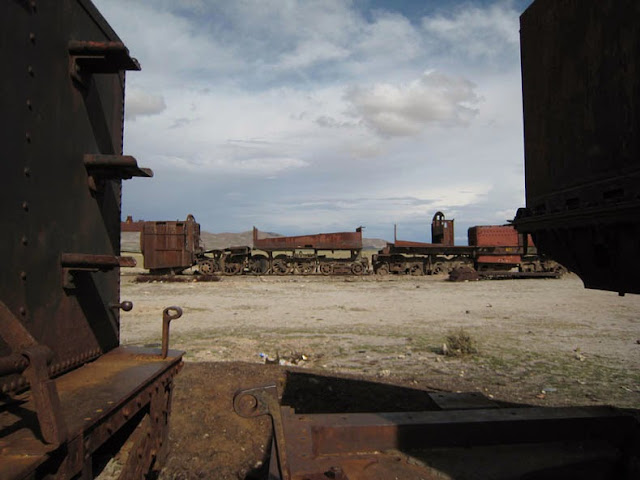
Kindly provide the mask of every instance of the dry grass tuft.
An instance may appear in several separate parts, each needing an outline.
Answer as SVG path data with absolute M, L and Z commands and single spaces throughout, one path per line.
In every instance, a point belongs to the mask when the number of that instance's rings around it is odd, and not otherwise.
M 476 341 L 462 328 L 449 332 L 446 338 L 446 342 L 443 344 L 442 353 L 449 356 L 458 356 L 474 354 L 478 352 Z

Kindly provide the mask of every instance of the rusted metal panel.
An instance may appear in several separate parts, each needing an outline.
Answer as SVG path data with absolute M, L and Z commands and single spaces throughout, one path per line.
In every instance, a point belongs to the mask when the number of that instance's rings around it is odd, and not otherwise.
M 49 346 L 53 353 L 50 371 L 57 374 L 117 346 L 119 338 L 119 311 L 109 305 L 119 304 L 119 267 L 72 270 L 75 287 L 66 289 L 61 258 L 62 254 L 105 255 L 116 259 L 120 253 L 120 217 L 121 175 L 104 170 L 91 172 L 84 155 L 122 156 L 122 126 L 124 110 L 124 72 L 94 75 L 84 66 L 72 71 L 73 60 L 83 55 L 69 51 L 70 41 L 121 42 L 89 1 L 65 0 L 58 2 L 8 1 L 0 6 L 0 25 L 7 47 L 3 49 L 4 73 L 0 81 L 3 116 L 12 120 L 0 132 L 0 140 L 10 161 L 1 162 L 0 173 L 5 182 L 1 194 L 2 214 L 0 218 L 3 234 L 1 244 L 3 267 L 0 271 L 0 289 L 2 300 L 39 343 Z M 0 380 L 3 390 L 13 390 L 24 386 L 24 379 L 11 375 Z M 9 355 L 13 347 L 0 339 L 0 356 Z M 80 75 L 82 82 L 76 81 L 72 74 Z M 135 161 L 128 159 L 129 166 L 135 167 Z
M 60 403 L 60 414 L 68 430 L 68 439 L 80 438 L 80 442 L 69 442 L 67 457 L 59 456 L 63 466 L 59 469 L 60 478 L 72 478 L 82 471 L 85 461 L 116 432 L 135 416 L 138 411 L 148 409 L 156 426 L 150 438 L 149 448 L 155 448 L 158 453 L 166 449 L 170 403 L 168 402 L 173 386 L 173 378 L 179 369 L 181 360 L 179 352 L 170 351 L 168 357 L 163 360 L 160 350 L 118 347 L 95 361 L 54 380 Z M 18 397 L 21 409 L 4 409 L 0 414 L 0 431 L 9 432 L 0 438 L 0 478 L 4 479 L 40 478 L 41 474 L 35 472 L 48 471 L 43 466 L 54 453 L 55 445 L 42 443 L 38 435 L 39 428 L 35 419 L 37 410 L 32 397 L 23 394 Z
M 397 247 L 420 247 L 443 246 L 454 246 L 454 220 L 446 220 L 444 214 L 439 211 L 434 214 L 431 225 L 431 235 L 432 241 L 431 243 L 400 240 L 397 239 L 397 228 L 394 224 L 394 241 L 393 245 Z
M 439 211 L 433 216 L 431 227 L 432 243 L 450 246 L 454 246 L 454 219 L 446 220 L 444 214 Z
M 519 244 L 519 234 L 512 226 L 475 226 L 468 229 L 468 237 L 469 245 L 474 246 L 512 246 L 517 247 Z
M 122 155 L 125 69 L 139 69 L 139 65 L 89 0 L 13 0 L 0 3 L 0 29 L 3 39 L 3 74 L 0 78 L 0 99 L 3 115 L 11 120 L 0 132 L 0 140 L 10 161 L 0 162 L 0 176 L 6 181 L 0 192 L 2 238 L 0 248 L 3 264 L 0 274 L 0 394 L 0 478 L 88 478 L 92 476 L 91 456 L 125 425 L 135 431 L 142 417 L 148 418 L 124 468 L 123 478 L 141 478 L 166 447 L 166 429 L 173 378 L 181 363 L 181 352 L 168 352 L 164 360 L 160 351 L 128 351 L 119 347 L 119 309 L 131 310 L 131 302 L 120 301 L 120 267 L 136 265 L 133 259 L 120 256 L 121 180 L 135 176 L 151 176 L 151 170 L 139 168 L 134 158 Z
M 632 415 L 607 407 L 539 408 L 505 408 L 481 396 L 462 395 L 462 403 L 453 396 L 437 401 L 424 412 L 406 412 L 297 414 L 292 408 L 278 405 L 278 397 L 275 385 L 239 391 L 234 398 L 234 410 L 243 417 L 271 416 L 274 438 L 270 463 L 270 479 L 290 480 L 334 478 L 343 480 L 473 478 L 565 478 L 569 472 L 583 478 L 636 478 L 637 469 L 622 473 L 618 466 L 632 464 L 637 453 L 621 447 L 637 441 L 637 422 Z
M 134 221 L 132 216 L 128 215 L 126 220 L 121 222 L 121 232 L 142 232 L 144 225 L 144 221 L 142 220 Z
M 258 229 L 253 227 L 253 247 L 265 251 L 289 251 L 303 249 L 326 250 L 358 250 L 362 249 L 362 228 L 357 228 L 355 232 L 347 232 L 325 233 L 310 235 L 282 237 L 260 238 Z
M 640 68 L 640 6 L 636 0 L 596 0 L 568 1 L 536 0 L 520 17 L 525 143 L 526 209 L 519 212 L 515 223 L 520 231 L 532 233 L 538 248 L 581 276 L 587 287 L 626 292 L 640 293 L 640 245 L 637 240 L 640 235 Z
M 150 221 L 144 222 L 140 240 L 142 253 L 144 257 L 144 267 L 150 270 L 170 270 L 178 272 L 194 265 L 196 260 L 196 254 L 202 250 L 200 244 L 200 226 L 190 214 L 185 221 Z
M 518 254 L 521 250 L 521 243 L 520 236 L 513 226 L 475 226 L 468 229 L 468 241 L 470 246 L 487 247 L 506 247 L 499 250 L 492 255 L 478 255 L 477 259 L 477 263 L 481 264 L 485 263 L 514 265 L 518 265 L 521 261 L 521 256 Z M 511 249 L 516 255 L 504 255 L 504 253 L 508 253 Z

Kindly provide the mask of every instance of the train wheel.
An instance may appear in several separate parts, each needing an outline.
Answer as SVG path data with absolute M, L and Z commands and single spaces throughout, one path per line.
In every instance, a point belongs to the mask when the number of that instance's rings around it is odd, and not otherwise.
M 333 274 L 333 265 L 329 263 L 323 263 L 321 264 L 320 265 L 320 272 L 324 275 L 330 275 L 332 272 Z
M 423 270 L 422 265 L 416 264 L 410 267 L 410 274 L 414 276 L 421 276 L 424 274 Z
M 198 267 L 201 274 L 206 275 L 211 275 L 216 271 L 215 266 L 215 261 L 213 260 L 206 260 L 199 264 Z
M 444 265 L 441 263 L 439 262 L 435 264 L 432 271 L 432 274 L 436 274 L 435 275 L 444 273 L 445 269 L 444 270 Z
M 376 274 L 383 276 L 384 276 L 388 275 L 390 271 L 389 268 L 388 264 L 383 264 L 379 266 L 376 271 Z
M 258 257 L 251 260 L 249 265 L 249 269 L 251 273 L 257 275 L 261 275 L 267 273 L 268 269 L 268 262 L 266 258 Z
M 288 266 L 287 262 L 283 259 L 276 259 L 273 263 L 273 272 L 277 275 L 285 275 L 290 273 L 292 269 Z
M 230 275 L 237 275 L 241 273 L 242 271 L 242 267 L 240 264 L 236 263 L 227 263 L 229 264 L 225 264 L 225 274 Z
M 315 273 L 315 269 L 316 267 L 314 263 L 308 262 L 299 262 L 296 266 L 295 271 L 296 269 L 296 272 L 303 275 L 307 275 Z
M 357 275 L 362 275 L 364 272 L 364 267 L 362 263 L 354 263 L 351 268 L 351 270 L 352 274 Z

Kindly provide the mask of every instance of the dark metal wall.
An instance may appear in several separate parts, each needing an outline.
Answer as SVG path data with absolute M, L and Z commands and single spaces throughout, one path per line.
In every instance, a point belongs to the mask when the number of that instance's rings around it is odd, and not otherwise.
M 8 0 L 0 3 L 0 34 L 3 68 L 0 84 L 0 103 L 4 121 L 0 133 L 4 154 L 0 167 L 2 186 L 0 190 L 0 249 L 3 261 L 0 271 L 0 299 L 37 341 L 49 347 L 55 355 L 49 371 L 58 373 L 116 347 L 119 342 L 119 311 L 112 306 L 119 303 L 120 206 L 121 202 L 122 152 L 125 69 L 135 69 L 137 64 L 119 44 L 109 44 L 112 53 L 105 53 L 105 42 L 121 42 L 90 2 L 81 0 L 34 1 Z M 3 390 L 13 390 L 21 381 L 11 377 L 2 378 Z M 0 356 L 8 355 L 14 347 L 0 339 Z M 135 164 L 135 160 L 125 157 L 124 163 Z M 110 157 L 90 156 L 102 153 Z
M 516 224 L 520 232 L 532 232 L 538 248 L 581 276 L 587 287 L 626 292 L 640 293 L 640 213 L 640 40 L 640 3 L 636 0 L 536 0 L 521 17 L 521 40 L 525 141 L 525 160 L 527 209 L 519 212 Z

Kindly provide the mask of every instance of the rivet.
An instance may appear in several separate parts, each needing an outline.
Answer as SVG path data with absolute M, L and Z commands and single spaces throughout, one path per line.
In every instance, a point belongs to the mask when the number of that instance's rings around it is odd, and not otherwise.
M 27 273 L 23 271 L 20 273 L 20 277 L 22 280 L 26 280 L 27 278 Z
M 35 43 L 36 36 L 35 33 L 31 32 L 29 35 L 29 40 L 33 43 Z
M 27 99 L 26 104 L 28 109 L 31 110 L 32 110 L 33 105 L 32 104 L 31 100 L 29 99 Z
M 22 206 L 23 210 L 28 211 L 29 209 L 29 203 L 26 201 L 25 200 L 22 204 Z
M 35 74 L 33 67 L 29 65 L 27 71 L 28 69 L 28 74 L 33 77 Z
M 26 235 L 23 235 L 21 239 L 21 243 L 25 246 L 28 245 L 28 239 Z
M 27 142 L 30 143 L 31 143 L 31 136 L 29 132 L 26 132 L 25 137 Z
M 23 171 L 25 176 L 28 177 L 32 176 L 31 175 L 31 169 L 29 167 L 25 167 Z
M 25 307 L 21 307 L 19 308 L 19 312 L 22 316 L 26 315 L 26 311 Z

